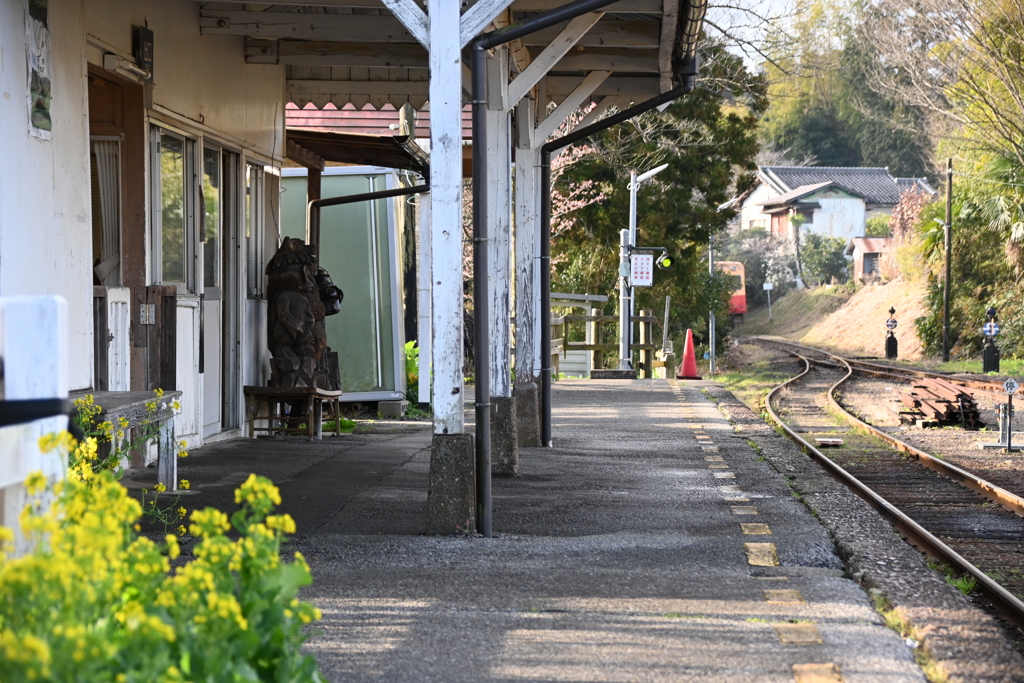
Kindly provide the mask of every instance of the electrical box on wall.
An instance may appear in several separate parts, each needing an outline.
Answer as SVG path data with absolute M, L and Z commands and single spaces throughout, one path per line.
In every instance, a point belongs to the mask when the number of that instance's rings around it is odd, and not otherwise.
M 153 81 L 154 66 L 153 59 L 153 55 L 154 35 L 153 31 L 143 26 L 133 26 L 133 55 L 137 64 L 140 68 L 148 73 L 146 80 Z

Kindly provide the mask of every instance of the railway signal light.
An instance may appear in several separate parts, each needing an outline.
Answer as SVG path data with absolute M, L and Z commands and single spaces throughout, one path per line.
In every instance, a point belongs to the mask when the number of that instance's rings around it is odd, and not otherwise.
M 983 372 L 999 372 L 1000 368 L 1000 352 L 998 348 L 995 344 L 995 338 L 999 334 L 1000 328 L 997 319 L 997 313 L 995 307 L 990 307 L 986 312 L 989 319 L 984 325 L 982 329 L 985 339 L 983 350 Z
M 656 265 L 661 269 L 667 269 L 671 267 L 673 263 L 673 259 L 666 253 L 662 253 L 656 260 Z
M 897 328 L 897 321 L 895 318 L 895 307 L 889 308 L 889 318 L 886 322 L 886 326 L 887 330 L 885 343 L 886 359 L 893 360 L 897 358 L 898 354 L 898 342 L 893 331 Z

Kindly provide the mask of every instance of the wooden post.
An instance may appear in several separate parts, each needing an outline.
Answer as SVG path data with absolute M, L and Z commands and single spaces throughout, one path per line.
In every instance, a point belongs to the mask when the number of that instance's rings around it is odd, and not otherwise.
M 516 374 L 517 384 L 535 381 L 540 365 L 539 332 L 538 327 L 540 294 L 537 288 L 539 280 L 539 239 L 538 235 L 539 209 L 539 145 L 535 146 L 533 137 L 536 103 L 530 98 L 525 98 L 516 105 L 517 130 L 516 135 L 515 222 L 514 230 L 516 274 L 515 280 L 516 322 Z
M 464 428 L 463 359 L 462 240 L 462 120 L 462 71 L 459 3 L 448 0 L 429 0 L 429 100 L 431 104 L 431 189 L 430 198 L 432 259 L 431 264 L 432 295 L 431 299 L 433 392 L 433 434 L 463 434 Z
M 432 295 L 431 280 L 432 268 L 430 204 L 430 193 L 419 195 L 417 202 L 418 212 L 418 229 L 419 248 L 417 252 L 418 296 L 418 343 L 419 347 L 418 376 L 418 399 L 420 403 L 431 403 L 432 326 L 431 321 L 431 301 Z
M 587 344 L 592 345 L 601 343 L 597 341 L 599 325 L 599 321 L 588 321 L 586 324 L 585 340 Z M 600 352 L 592 349 L 587 352 L 588 360 L 588 370 L 592 370 L 599 367 L 597 364 Z M 595 308 L 591 308 L 589 312 L 590 317 L 601 315 L 600 309 Z
M 642 377 L 649 379 L 653 378 L 652 364 L 653 360 L 653 352 L 649 349 L 641 349 L 640 353 L 640 357 L 643 369 Z M 639 324 L 640 332 L 640 345 L 652 344 L 652 323 L 644 321 Z M 640 310 L 640 317 L 648 317 L 652 315 L 653 311 L 645 309 Z
M 2 399 L 7 400 L 66 399 L 68 395 L 68 351 L 67 302 L 60 296 L 16 296 L 0 298 L 0 356 L 3 360 Z M 67 415 L 58 415 L 0 428 L 0 524 L 15 531 L 15 556 L 30 551 L 30 545 L 21 534 L 17 518 L 28 501 L 28 495 L 23 483 L 28 474 L 40 470 L 51 482 L 63 478 L 66 465 L 63 454 L 55 452 L 42 453 L 37 442 L 46 434 L 63 431 L 67 426 Z M 44 497 L 44 505 L 51 501 Z
M 321 199 L 322 177 L 321 171 L 317 168 L 307 167 L 307 206 L 311 202 Z M 319 254 L 320 238 L 320 223 L 318 220 L 315 225 L 311 225 L 312 234 L 309 237 L 310 243 L 316 245 L 317 249 L 317 254 Z
M 496 48 L 487 62 L 488 81 L 487 136 L 488 191 L 484 217 L 489 226 L 489 275 L 491 299 L 489 324 L 491 397 L 511 398 L 512 394 L 511 377 L 510 280 L 511 169 L 510 146 L 510 120 L 505 104 L 508 88 L 507 47 Z

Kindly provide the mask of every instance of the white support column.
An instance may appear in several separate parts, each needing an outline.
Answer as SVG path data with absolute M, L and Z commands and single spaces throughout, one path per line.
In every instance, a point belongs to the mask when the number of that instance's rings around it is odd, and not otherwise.
M 431 242 L 430 193 L 420 194 L 417 201 L 418 213 L 418 248 L 417 253 L 418 261 L 416 265 L 418 282 L 417 287 L 418 307 L 417 333 L 419 349 L 418 388 L 418 399 L 420 403 L 429 403 L 431 398 L 432 327 L 431 322 L 431 265 L 432 261 Z
M 484 215 L 489 227 L 490 305 L 490 359 L 491 393 L 493 397 L 511 397 L 510 271 L 511 263 L 511 195 L 510 120 L 505 104 L 508 87 L 507 48 L 501 46 L 488 60 L 487 157 L 489 186 L 487 194 L 488 203 Z
M 432 258 L 431 265 L 433 345 L 432 349 L 434 434 L 460 434 L 464 431 L 463 357 L 462 242 L 462 151 L 461 147 L 462 71 L 460 44 L 460 4 L 449 0 L 429 0 L 429 100 L 431 104 L 431 189 L 430 198 Z
M 530 98 L 523 98 L 516 107 L 517 128 L 516 132 L 515 203 L 515 243 L 516 369 L 517 383 L 533 382 L 539 373 L 539 331 L 537 325 L 540 294 L 538 289 L 539 277 L 539 239 L 537 231 L 539 226 L 539 168 L 540 162 L 539 145 L 534 144 L 535 101 Z

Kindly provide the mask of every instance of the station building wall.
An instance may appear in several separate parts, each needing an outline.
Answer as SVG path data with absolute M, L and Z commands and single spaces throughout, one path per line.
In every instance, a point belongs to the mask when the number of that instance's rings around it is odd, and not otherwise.
M 93 202 L 91 186 L 89 92 L 90 75 L 105 77 L 143 92 L 141 81 L 129 72 L 103 73 L 104 54 L 112 53 L 133 62 L 133 26 L 146 26 L 154 32 L 154 84 L 147 88 L 138 122 L 145 145 L 144 157 L 129 175 L 142 177 L 138 226 L 122 222 L 121 243 L 138 242 L 141 256 L 134 280 L 121 283 L 126 286 L 161 284 L 158 264 L 154 263 L 151 130 L 163 127 L 193 142 L 200 155 L 208 144 L 233 154 L 242 176 L 251 169 L 259 179 L 259 234 L 250 234 L 248 223 L 240 227 L 243 251 L 259 242 L 259 264 L 242 259 L 234 275 L 238 300 L 232 303 L 239 312 L 235 387 L 220 388 L 240 395 L 243 382 L 262 383 L 266 376 L 265 305 L 261 291 L 247 286 L 249 274 L 262 269 L 279 244 L 280 167 L 284 157 L 285 71 L 281 65 L 246 65 L 243 38 L 200 35 L 198 2 L 146 0 L 128 3 L 117 0 L 50 0 L 48 4 L 52 82 L 52 140 L 42 140 L 29 134 L 24 0 L 0 0 L 0 157 L 6 161 L 0 172 L 0 296 L 23 294 L 58 294 L 68 300 L 71 390 L 94 388 L 93 355 Z M 179 290 L 177 313 L 177 388 L 184 392 L 177 430 L 192 447 L 219 429 L 205 410 L 225 397 L 203 398 L 217 383 L 199 373 L 200 320 L 214 320 L 201 302 L 202 284 Z M 229 200 L 240 217 L 250 209 L 246 184 L 239 182 Z M 242 417 L 239 399 L 234 404 L 235 419 Z

